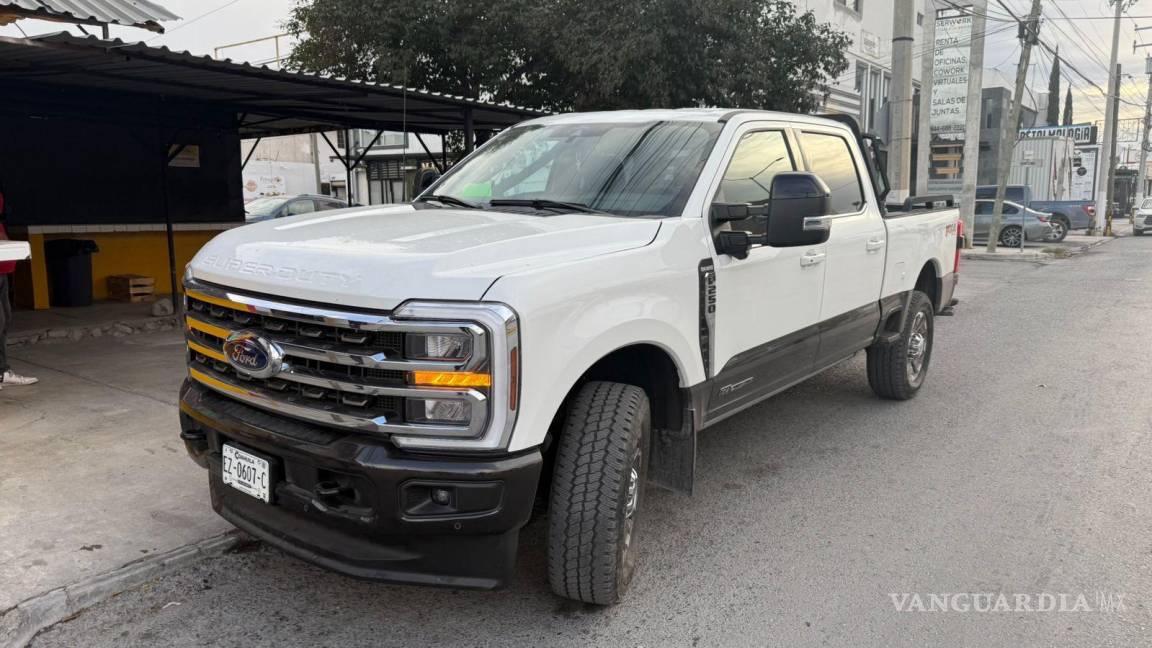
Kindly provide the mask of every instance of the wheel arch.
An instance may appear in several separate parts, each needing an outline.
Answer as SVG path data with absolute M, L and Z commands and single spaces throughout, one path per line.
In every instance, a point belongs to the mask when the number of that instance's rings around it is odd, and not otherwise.
M 927 294 L 935 311 L 939 311 L 942 306 L 941 299 L 943 292 L 943 279 L 939 262 L 935 259 L 928 259 L 920 270 L 913 288 Z
M 649 459 L 649 481 L 677 491 L 690 492 L 694 469 L 695 443 L 695 426 L 690 391 L 684 384 L 685 376 L 673 352 L 665 346 L 653 341 L 639 341 L 621 346 L 601 354 L 585 368 L 571 385 L 553 413 L 544 444 L 545 464 L 542 473 L 542 485 L 550 484 L 554 463 L 555 449 L 572 401 L 584 386 L 591 382 L 615 382 L 633 385 L 644 390 L 650 403 L 653 441 Z

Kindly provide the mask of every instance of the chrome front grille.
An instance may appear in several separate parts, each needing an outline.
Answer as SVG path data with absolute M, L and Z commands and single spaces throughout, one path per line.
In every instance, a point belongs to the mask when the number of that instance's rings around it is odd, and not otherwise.
M 186 330 L 191 378 L 227 396 L 273 412 L 334 427 L 379 433 L 474 440 L 482 436 L 489 421 L 488 405 L 491 389 L 480 387 L 444 387 L 415 384 L 413 378 L 422 372 L 490 372 L 487 330 L 471 322 L 397 321 L 388 314 L 328 310 L 312 306 L 275 301 L 192 281 L 186 287 Z M 417 361 L 404 358 L 405 335 L 424 332 L 462 332 L 473 336 L 473 354 L 465 361 Z M 278 371 L 269 378 L 259 378 L 235 368 L 225 354 L 225 344 L 230 335 L 249 332 L 276 347 Z M 467 425 L 415 423 L 405 419 L 407 398 L 459 399 L 467 402 L 473 415 Z

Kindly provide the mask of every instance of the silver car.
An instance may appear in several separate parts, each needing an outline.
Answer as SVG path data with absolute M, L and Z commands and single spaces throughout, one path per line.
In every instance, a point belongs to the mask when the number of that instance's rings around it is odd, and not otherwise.
M 1030 209 L 1012 201 L 1004 201 L 1002 223 L 999 238 L 999 244 L 1009 247 L 1018 247 L 1022 244 L 1020 237 L 1022 232 L 1026 241 L 1045 241 L 1054 234 L 1049 221 L 1049 214 Z M 975 203 L 975 210 L 973 240 L 987 239 L 993 219 L 994 200 L 978 199 Z
M 1147 231 L 1152 231 L 1152 198 L 1144 198 L 1136 209 L 1133 221 L 1133 236 L 1141 236 Z

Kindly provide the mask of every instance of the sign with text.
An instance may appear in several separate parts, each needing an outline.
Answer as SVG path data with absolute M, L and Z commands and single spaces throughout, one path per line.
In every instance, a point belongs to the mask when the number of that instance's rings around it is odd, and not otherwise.
M 972 20 L 971 6 L 958 9 L 942 9 L 937 12 L 933 61 L 933 74 L 931 98 L 930 129 L 933 139 L 963 139 L 966 123 L 966 103 L 968 86 Z
M 1096 199 L 1095 193 L 1097 173 L 1096 161 L 1099 150 L 1099 146 L 1077 147 L 1073 162 L 1073 170 L 1071 178 L 1068 200 L 1076 200 L 1091 201 Z
M 929 129 L 932 143 L 928 183 L 929 193 L 959 193 L 962 185 L 963 149 L 966 127 L 968 86 L 970 73 L 969 60 L 971 53 L 972 6 L 956 7 L 937 10 L 935 25 L 935 39 L 933 45 L 932 78 L 929 119 Z
M 1071 137 L 1076 145 L 1089 145 L 1097 143 L 1097 127 L 1093 124 L 1085 123 L 1072 125 L 1023 128 L 1019 130 L 1018 139 L 1025 139 L 1045 137 Z

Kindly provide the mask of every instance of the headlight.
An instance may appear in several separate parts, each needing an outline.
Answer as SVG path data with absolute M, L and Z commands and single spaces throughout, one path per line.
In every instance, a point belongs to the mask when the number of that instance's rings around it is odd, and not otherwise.
M 521 376 L 519 323 L 515 312 L 506 305 L 494 303 L 439 302 L 412 301 L 401 304 L 392 312 L 392 319 L 405 327 L 405 359 L 414 364 L 406 379 L 413 393 L 405 396 L 404 419 L 413 425 L 410 432 L 394 432 L 391 438 L 395 444 L 407 450 L 451 452 L 500 450 L 508 445 L 517 414 Z
M 472 349 L 472 337 L 462 334 L 429 334 L 411 333 L 406 336 L 406 358 L 420 360 L 464 360 L 470 357 Z

